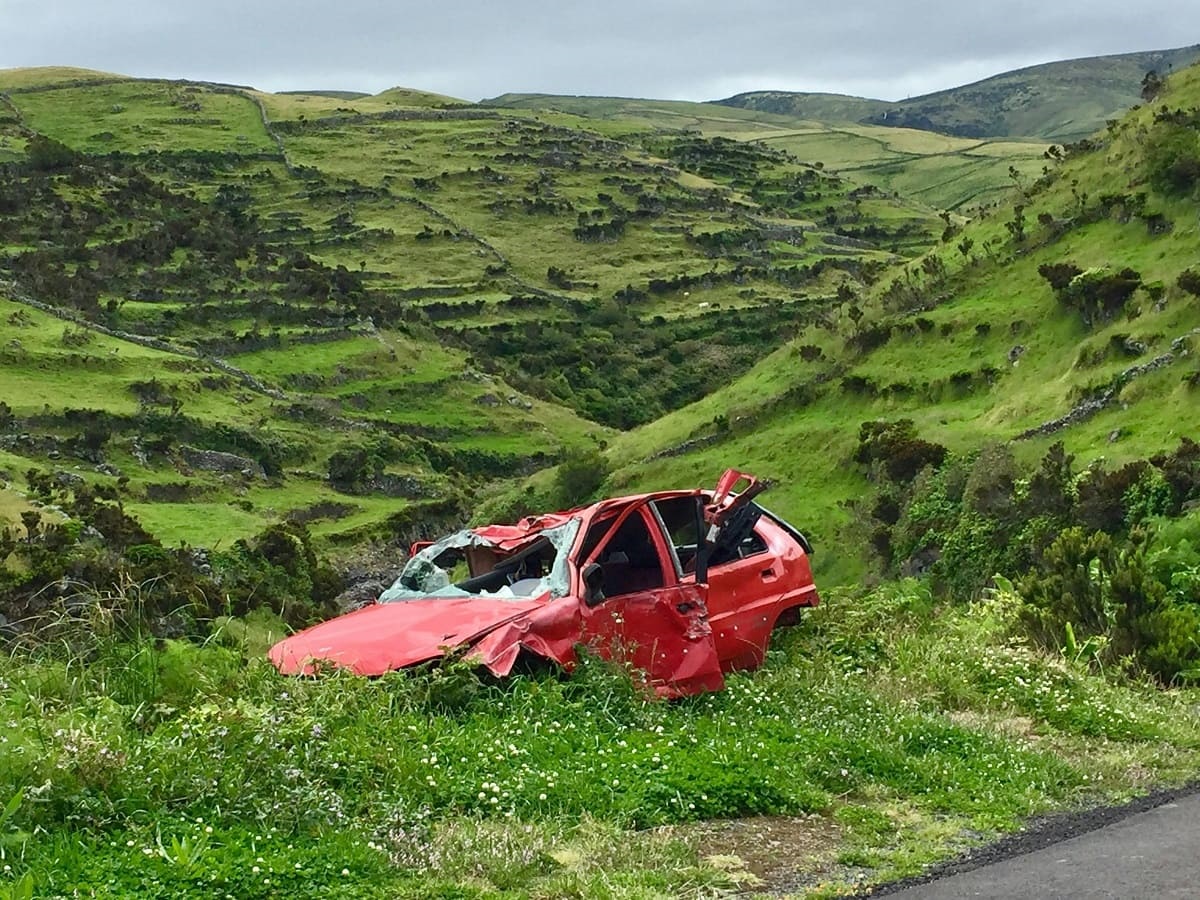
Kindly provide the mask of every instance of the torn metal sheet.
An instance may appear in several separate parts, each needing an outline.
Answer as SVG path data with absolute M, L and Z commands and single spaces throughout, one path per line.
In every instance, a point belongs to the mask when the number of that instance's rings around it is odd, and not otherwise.
M 326 664 L 370 676 L 436 659 L 454 650 L 498 676 L 510 674 L 523 654 L 572 670 L 582 649 L 629 665 L 657 696 L 674 697 L 722 689 L 726 672 L 761 665 L 774 627 L 795 621 L 795 610 L 819 603 L 808 560 L 810 548 L 802 534 L 752 501 L 767 484 L 731 468 L 712 491 L 667 491 L 606 500 L 579 509 L 461 531 L 429 544 L 418 545 L 393 585 L 372 605 L 305 630 L 274 645 L 268 656 L 282 673 L 309 675 Z

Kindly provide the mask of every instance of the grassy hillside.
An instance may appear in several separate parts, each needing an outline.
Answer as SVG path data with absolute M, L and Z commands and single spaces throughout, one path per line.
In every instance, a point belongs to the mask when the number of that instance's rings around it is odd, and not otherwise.
M 736 108 L 830 122 L 848 122 L 914 128 L 971 138 L 1025 137 L 1068 142 L 1086 136 L 1140 101 L 1141 82 L 1147 71 L 1155 70 L 1161 75 L 1188 66 L 1200 57 L 1200 45 L 1170 50 L 1093 57 L 1049 63 L 1004 73 L 972 84 L 901 101 L 889 102 L 834 95 L 771 91 L 751 92 L 715 102 Z
M 1036 178 L 1044 165 L 1045 143 L 1025 140 L 957 138 L 914 127 L 863 124 L 868 113 L 840 102 L 791 109 L 787 104 L 755 103 L 742 107 L 712 103 L 507 93 L 483 104 L 533 110 L 560 110 L 584 117 L 665 130 L 684 128 L 706 135 L 763 143 L 862 183 L 869 183 L 940 210 L 968 210 L 994 201 L 1010 188 L 1009 168 L 1014 167 L 1022 177 Z M 862 101 L 882 107 L 881 101 Z M 856 98 L 830 98 L 850 101 Z
M 0 164 L 0 477 L 0 516 L 19 527 L 0 528 L 0 856 L 0 896 L 386 898 L 836 896 L 911 874 L 1043 815 L 1193 780 L 1200 760 L 1200 445 L 1178 442 L 1195 431 L 1200 302 L 1196 205 L 1200 184 L 1200 69 L 1179 73 L 1154 102 L 1092 140 L 1054 151 L 1063 160 L 1037 180 L 1017 172 L 1011 197 L 975 222 L 941 216 L 763 145 L 554 113 L 368 106 L 369 98 L 270 96 L 156 82 L 68 83 L 60 105 L 13 88 L 0 130 L 11 158 Z M 459 663 L 378 678 L 279 676 L 263 655 L 285 629 L 331 613 L 340 582 L 323 553 L 341 542 L 368 568 L 371 536 L 399 542 L 463 517 L 463 496 L 492 478 L 512 488 L 476 515 L 563 499 L 551 470 L 516 479 L 579 448 L 603 448 L 571 456 L 576 472 L 607 478 L 600 491 L 711 482 L 730 463 L 777 480 L 767 503 L 813 536 L 822 604 L 796 628 L 775 636 L 762 671 L 730 674 L 726 691 L 665 704 L 647 699 L 628 672 L 589 657 L 569 681 L 547 672 L 493 684 Z M 864 583 L 932 566 L 932 579 Z M 82 128 L 77 111 L 104 117 L 103 132 Z M 1141 467 L 1113 466 L 1178 446 Z
M 830 126 L 750 135 L 746 138 L 786 150 L 802 159 L 830 160 L 836 171 L 857 180 L 873 184 L 936 208 L 971 214 L 978 209 L 1000 201 L 1013 189 L 1013 170 L 1019 179 L 1035 180 L 1045 167 L 1045 143 L 1011 140 L 981 140 L 953 137 L 909 128 L 861 125 L 840 127 Z
M 470 496 L 489 479 L 527 471 L 703 396 L 749 368 L 760 355 L 825 311 L 845 284 L 930 246 L 943 224 L 925 207 L 836 176 L 775 149 L 568 115 L 458 108 L 450 99 L 395 89 L 373 97 L 266 94 L 225 86 L 116 78 L 79 71 L 7 71 L 0 119 L 1 293 L 12 334 L 0 386 L 9 408 L 6 449 L 20 458 L 5 469 L 19 487 L 27 467 L 69 471 L 95 483 L 123 483 L 129 506 L 160 538 L 204 544 L 232 540 L 284 515 L 310 522 L 317 535 L 361 538 L 398 510 Z M 235 454 L 243 463 L 206 461 L 188 462 L 199 451 Z M 74 439 L 90 428 L 87 448 Z
M 1162 95 L 1068 158 L 992 214 L 967 225 L 929 256 L 862 290 L 835 318 L 796 337 L 726 388 L 615 440 L 608 454 L 618 468 L 611 486 L 632 489 L 710 477 L 731 460 L 779 481 L 771 501 L 815 533 L 818 569 L 829 578 L 860 578 L 865 537 L 861 512 L 847 503 L 874 490 L 867 470 L 853 462 L 862 421 L 912 418 L 922 436 L 963 452 L 989 442 L 1008 442 L 1116 386 L 1103 409 L 1068 426 L 1010 445 L 1018 457 L 1032 461 L 1061 439 L 1082 465 L 1104 458 L 1112 465 L 1170 448 L 1183 436 L 1195 436 L 1197 297 L 1178 282 L 1196 259 L 1195 111 L 1200 105 L 1200 70 L 1176 73 Z M 1130 267 L 1138 286 L 1122 310 L 1084 320 L 1079 311 L 1058 299 L 1038 267 L 1065 262 L 1111 274 Z M 1157 367 L 1131 378 L 1121 374 L 1162 357 Z

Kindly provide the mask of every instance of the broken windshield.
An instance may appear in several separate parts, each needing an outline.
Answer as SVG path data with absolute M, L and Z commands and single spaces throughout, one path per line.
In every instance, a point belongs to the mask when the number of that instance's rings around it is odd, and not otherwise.
M 502 545 L 471 530 L 456 532 L 424 548 L 409 559 L 394 584 L 379 597 L 379 603 L 400 602 L 423 598 L 448 598 L 529 599 L 549 592 L 551 597 L 564 596 L 569 590 L 568 554 L 579 530 L 581 519 L 573 518 L 563 524 L 532 533 L 515 547 Z

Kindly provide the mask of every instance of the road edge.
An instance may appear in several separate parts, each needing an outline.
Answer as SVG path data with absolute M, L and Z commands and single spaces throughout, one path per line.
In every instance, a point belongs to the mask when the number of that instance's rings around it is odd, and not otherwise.
M 864 900 L 888 895 L 913 887 L 972 871 L 993 863 L 1024 855 L 1108 826 L 1184 797 L 1200 793 L 1200 779 L 1194 779 L 1179 786 L 1155 788 L 1146 794 L 1123 803 L 1049 814 L 1031 819 L 1023 829 L 934 865 L 920 874 L 874 886 L 866 891 L 850 895 L 849 900 Z

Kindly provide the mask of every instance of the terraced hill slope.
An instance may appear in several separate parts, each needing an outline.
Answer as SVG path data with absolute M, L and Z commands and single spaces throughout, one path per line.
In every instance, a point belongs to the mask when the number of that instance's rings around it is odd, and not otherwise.
M 4 470 L 17 484 L 31 465 L 101 482 L 124 479 L 130 505 L 164 538 L 208 542 L 243 534 L 283 514 L 314 522 L 316 531 L 352 540 L 403 508 L 451 507 L 486 480 L 527 471 L 696 399 L 730 380 L 836 302 L 837 292 L 930 245 L 944 226 L 927 207 L 831 174 L 774 148 L 565 115 L 464 107 L 447 98 L 396 90 L 373 97 L 269 95 L 240 88 L 53 70 L 0 72 L 0 293 L 8 333 L 0 393 L 5 398 Z
M 854 104 L 830 103 L 788 113 L 789 105 L 780 102 L 777 112 L 768 101 L 746 108 L 712 103 L 530 94 L 506 94 L 482 104 L 534 110 L 558 110 L 594 119 L 641 123 L 644 127 L 668 130 L 684 128 L 706 135 L 759 143 L 776 148 L 860 182 L 872 184 L 940 210 L 969 210 L 995 201 L 1011 187 L 1010 168 L 1023 178 L 1036 179 L 1045 165 L 1046 143 L 1037 140 L 961 138 L 884 123 L 876 126 L 855 121 L 862 113 Z
M 1196 262 L 1200 231 L 1195 209 L 1200 180 L 1200 68 L 1175 74 L 1163 94 L 1069 154 L 1049 175 L 1013 194 L 1005 207 L 953 234 L 939 247 L 843 305 L 839 314 L 795 337 L 725 389 L 614 440 L 608 456 L 617 468 L 610 487 L 636 489 L 704 478 L 733 460 L 779 482 L 771 501 L 815 533 L 819 565 L 830 578 L 859 576 L 871 518 L 851 503 L 873 491 L 868 469 L 854 462 L 862 422 L 912 419 L 922 437 L 966 452 L 991 442 L 1006 443 L 1021 459 L 1034 460 L 1060 439 L 1081 467 L 1103 459 L 1111 465 L 1172 448 L 1182 436 L 1196 437 L 1200 308 Z
M 814 120 L 914 128 L 970 138 L 1033 137 L 1056 141 L 1070 141 L 1085 137 L 1140 100 L 1142 79 L 1151 69 L 1162 75 L 1186 67 L 1200 58 L 1200 44 L 1176 49 L 1113 55 L 1054 62 L 1003 73 L 975 83 L 927 95 L 893 102 L 830 94 L 759 91 L 741 94 L 715 103 L 736 108 Z

